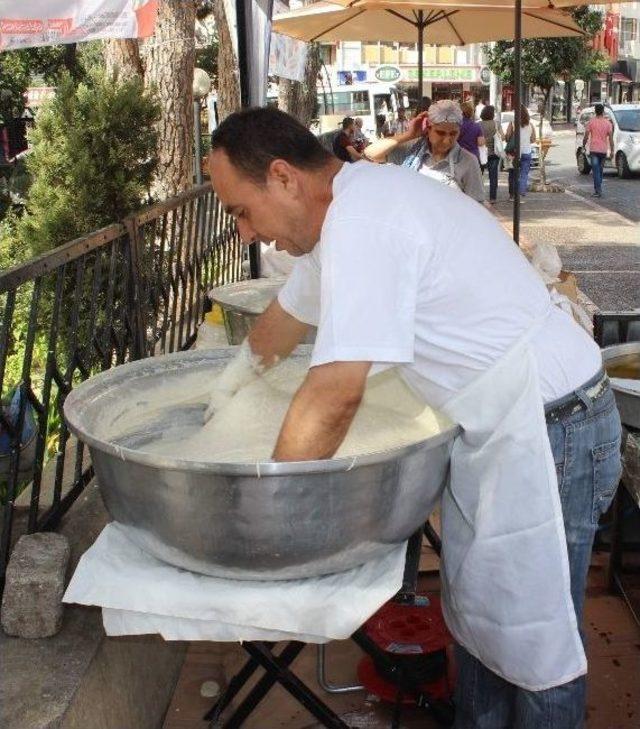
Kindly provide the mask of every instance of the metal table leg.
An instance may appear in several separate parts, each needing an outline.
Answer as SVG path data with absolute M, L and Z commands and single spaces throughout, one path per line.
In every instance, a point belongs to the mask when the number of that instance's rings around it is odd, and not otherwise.
M 267 671 L 224 724 L 225 729 L 236 729 L 242 725 L 278 680 L 277 676 L 272 671 Z M 290 642 L 285 647 L 278 657 L 271 653 L 270 646 L 263 644 L 263 649 L 284 667 L 288 667 L 304 648 L 304 643 Z M 252 656 L 251 660 L 256 666 L 261 665 L 261 661 Z M 247 650 L 247 643 L 242 645 Z
M 273 655 L 264 644 L 258 642 L 250 643 L 242 644 L 246 651 L 256 660 L 260 663 L 262 667 L 275 677 L 276 681 L 284 688 L 315 717 L 328 729 L 349 729 L 348 725 L 313 693 L 304 683 L 297 678 L 279 658 Z

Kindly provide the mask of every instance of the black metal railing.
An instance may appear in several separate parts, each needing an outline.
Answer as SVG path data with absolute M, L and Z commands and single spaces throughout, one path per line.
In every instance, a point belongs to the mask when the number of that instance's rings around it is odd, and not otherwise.
M 0 592 L 12 543 L 18 533 L 53 529 L 94 475 L 83 445 L 71 438 L 62 416 L 63 402 L 73 386 L 95 373 L 130 360 L 186 349 L 193 344 L 207 305 L 206 293 L 210 287 L 242 278 L 243 252 L 235 226 L 208 185 L 202 185 L 161 203 L 0 274 L 0 447 L 0 499 L 2 514 L 0 538 Z

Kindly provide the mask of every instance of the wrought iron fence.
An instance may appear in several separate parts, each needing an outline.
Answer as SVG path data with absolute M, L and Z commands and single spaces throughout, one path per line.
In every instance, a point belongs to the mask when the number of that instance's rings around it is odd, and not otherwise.
M 30 532 L 53 529 L 94 475 L 83 445 L 71 438 L 62 416 L 63 401 L 74 385 L 95 373 L 127 361 L 189 348 L 195 340 L 198 326 L 206 310 L 206 291 L 213 286 L 241 279 L 243 254 L 234 221 L 227 215 L 209 185 L 202 185 L 114 224 L 59 247 L 42 256 L 0 274 L 0 500 L 2 515 L 0 538 L 0 593 L 18 517 L 23 518 L 19 531 Z M 25 508 L 18 509 L 15 502 L 21 492 Z

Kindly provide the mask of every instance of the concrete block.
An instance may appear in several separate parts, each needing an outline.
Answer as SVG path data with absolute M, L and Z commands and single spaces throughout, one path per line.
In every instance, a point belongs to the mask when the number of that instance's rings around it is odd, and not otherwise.
M 18 541 L 11 556 L 7 570 L 5 591 L 3 596 L 1 622 L 5 633 L 12 636 L 31 639 L 43 638 L 53 636 L 61 629 L 63 611 L 62 598 L 64 591 L 66 574 L 70 556 L 70 547 L 68 539 L 61 534 L 49 533 L 39 533 L 22 536 Z

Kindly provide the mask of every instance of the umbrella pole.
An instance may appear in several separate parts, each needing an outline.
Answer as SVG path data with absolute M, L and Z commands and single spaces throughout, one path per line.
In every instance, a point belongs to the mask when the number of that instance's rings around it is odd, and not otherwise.
M 422 10 L 418 12 L 418 104 L 421 104 L 423 96 L 423 60 L 424 38 L 424 13 Z
M 519 189 L 520 169 L 520 113 L 522 101 L 521 94 L 521 65 L 522 43 L 522 0 L 515 0 L 514 59 L 514 117 L 513 128 L 515 136 L 515 143 L 513 167 L 513 191 L 514 195 L 513 206 L 513 236 L 515 243 L 519 246 L 520 230 L 520 193 Z

